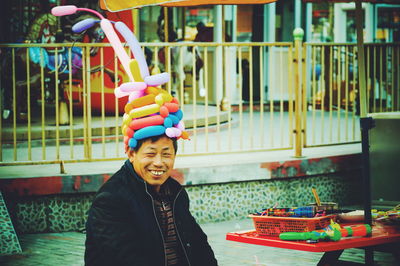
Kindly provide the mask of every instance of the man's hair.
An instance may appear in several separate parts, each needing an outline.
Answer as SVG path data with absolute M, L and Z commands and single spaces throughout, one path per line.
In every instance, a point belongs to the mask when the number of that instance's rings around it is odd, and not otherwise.
M 134 149 L 130 148 L 130 151 L 132 151 L 132 150 L 136 152 L 139 150 L 143 143 L 149 140 L 153 143 L 157 141 L 161 138 L 164 137 L 169 138 L 172 140 L 175 154 L 177 153 L 178 146 L 177 143 L 177 138 L 171 138 L 164 134 L 160 135 L 159 135 L 146 138 L 142 139 L 137 141 L 137 144 Z

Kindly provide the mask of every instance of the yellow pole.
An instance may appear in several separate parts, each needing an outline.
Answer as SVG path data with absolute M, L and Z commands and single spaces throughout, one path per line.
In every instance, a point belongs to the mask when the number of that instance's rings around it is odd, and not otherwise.
M 356 20 L 357 36 L 358 60 L 359 72 L 358 70 L 359 77 L 360 99 L 360 116 L 361 118 L 366 117 L 367 113 L 366 109 L 367 103 L 366 104 L 366 99 L 365 72 L 365 66 L 363 38 L 363 19 L 361 1 L 356 1 Z
M 295 137 L 295 157 L 302 157 L 302 144 L 301 127 L 302 123 L 301 106 L 301 77 L 300 73 L 301 59 L 302 58 L 301 54 L 302 40 L 304 35 L 304 31 L 300 28 L 296 28 L 293 32 L 293 35 L 295 43 L 295 49 L 294 62 L 293 60 L 294 66 L 294 71 L 295 103 L 295 131 L 294 129 Z

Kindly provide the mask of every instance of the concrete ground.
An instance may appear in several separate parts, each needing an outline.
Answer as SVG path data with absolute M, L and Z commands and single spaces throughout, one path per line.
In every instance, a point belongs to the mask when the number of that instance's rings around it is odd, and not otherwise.
M 254 228 L 251 219 L 241 219 L 215 223 L 201 224 L 203 229 L 209 237 L 209 242 L 213 249 L 219 264 L 223 266 L 269 265 L 316 265 L 323 254 L 301 251 L 289 250 L 234 242 L 225 240 L 226 233 L 245 230 Z M 41 265 L 84 265 L 83 261 L 85 234 L 80 232 L 65 232 L 67 233 L 32 234 L 28 234 L 20 236 L 23 253 L 19 255 L 4 256 L 0 256 L 0 265 L 20 266 Z M 357 249 L 349 249 L 344 252 L 341 257 L 342 260 L 363 263 L 364 255 L 364 251 Z M 396 265 L 391 254 L 379 252 L 375 252 L 375 265 Z

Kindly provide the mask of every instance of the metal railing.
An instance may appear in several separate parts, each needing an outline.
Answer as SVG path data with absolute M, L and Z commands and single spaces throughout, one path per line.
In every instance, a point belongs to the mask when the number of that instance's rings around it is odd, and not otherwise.
M 359 87 L 357 57 L 357 48 L 355 44 L 305 44 L 306 57 L 306 70 L 304 76 L 307 89 L 303 96 L 308 98 L 304 101 L 303 114 L 308 114 L 309 119 L 304 119 L 304 127 L 307 132 L 304 143 L 306 147 L 328 144 L 356 142 L 360 141 L 360 132 L 358 119 L 359 113 Z M 366 44 L 366 50 L 367 108 L 367 113 L 386 112 L 400 111 L 399 99 L 400 93 L 400 67 L 400 44 Z
M 151 72 L 164 71 L 172 73 L 172 80 L 163 87 L 173 93 L 180 100 L 186 126 L 191 136 L 191 142 L 179 141 L 179 156 L 187 156 L 204 154 L 289 149 L 320 145 L 328 145 L 360 141 L 358 126 L 357 103 L 356 47 L 348 44 L 339 45 L 299 44 L 297 51 L 292 43 L 144 43 L 143 48 L 151 63 Z M 124 159 L 121 129 L 123 108 L 128 98 L 117 100 L 112 90 L 128 79 L 108 44 L 80 44 L 0 44 L 3 57 L 1 67 L 2 108 L 5 117 L 10 110 L 9 118 L 0 118 L 0 165 L 31 164 Z M 395 111 L 399 109 L 399 45 L 367 45 L 367 62 L 380 60 L 379 71 L 372 66 L 368 68 L 369 86 L 369 99 L 375 99 L 370 106 L 375 111 Z M 297 144 L 295 136 L 303 137 L 303 143 Z M 385 60 L 378 58 L 376 54 L 386 55 Z M 295 99 L 301 106 L 296 112 Z M 300 120 L 300 128 L 295 127 Z M 164 56 L 159 56 L 162 49 Z M 390 98 L 393 105 L 388 105 Z

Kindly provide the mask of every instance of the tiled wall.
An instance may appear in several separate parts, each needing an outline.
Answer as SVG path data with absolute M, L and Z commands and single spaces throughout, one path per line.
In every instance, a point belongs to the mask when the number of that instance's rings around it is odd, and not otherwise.
M 0 255 L 6 255 L 20 253 L 21 251 L 21 247 L 20 245 L 12 223 L 1 192 L 0 193 Z
M 287 207 L 304 206 L 314 201 L 311 189 L 314 186 L 317 190 L 321 201 L 331 201 L 339 203 L 339 206 L 352 205 L 359 202 L 361 200 L 354 197 L 358 193 L 353 193 L 358 180 L 355 175 L 350 174 L 346 176 L 335 175 L 308 177 L 306 178 L 278 179 L 267 181 L 257 181 L 234 183 L 223 184 L 208 186 L 203 185 L 199 186 L 187 187 L 191 201 L 191 209 L 193 214 L 200 223 L 226 220 L 245 217 L 250 213 L 274 206 L 277 202 L 279 207 Z
M 359 189 L 357 183 L 360 174 L 355 171 L 339 174 L 299 178 L 288 178 L 258 181 L 236 182 L 219 184 L 186 186 L 191 202 L 191 211 L 199 223 L 223 221 L 238 218 L 244 218 L 250 213 L 264 208 L 271 207 L 277 202 L 280 207 L 289 207 L 306 205 L 314 200 L 310 189 L 315 186 L 322 201 L 333 201 L 343 205 L 353 204 L 358 200 L 351 197 L 358 193 L 353 193 L 355 189 Z M 83 230 L 86 217 L 86 213 L 94 196 L 93 192 L 84 194 L 71 194 L 29 197 L 14 199 L 7 201 L 8 208 L 13 215 L 13 221 L 17 231 L 25 233 L 42 232 L 57 232 L 79 230 Z

